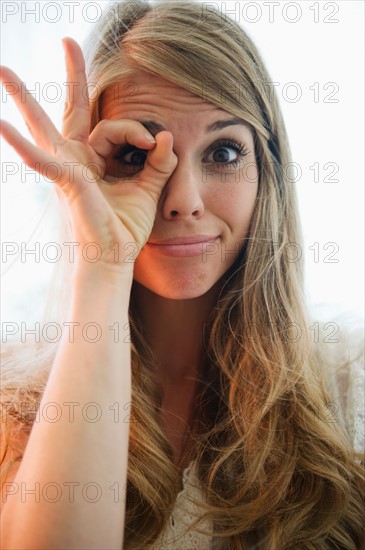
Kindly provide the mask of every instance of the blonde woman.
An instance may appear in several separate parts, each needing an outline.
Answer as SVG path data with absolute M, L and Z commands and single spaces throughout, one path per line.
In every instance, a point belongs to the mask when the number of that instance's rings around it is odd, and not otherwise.
M 56 346 L 43 341 L 35 347 L 14 344 L 4 347 L 2 374 L 2 496 L 1 533 L 3 549 L 171 549 L 354 550 L 360 547 L 364 533 L 363 458 L 358 423 L 360 361 L 329 360 L 310 336 L 310 319 L 303 301 L 302 265 L 292 254 L 301 241 L 295 193 L 284 174 L 291 156 L 277 98 L 263 84 L 271 80 L 253 43 L 238 24 L 213 10 L 204 18 L 200 2 L 154 1 L 115 2 L 92 32 L 83 53 L 74 39 L 64 39 L 68 78 L 67 97 L 61 134 L 31 95 L 22 103 L 20 93 L 13 96 L 35 140 L 33 145 L 6 121 L 2 123 L 2 134 L 28 166 L 53 179 L 64 218 L 60 243 L 75 243 L 76 261 L 63 266 L 61 288 L 49 294 L 53 321 L 66 328 Z M 18 75 L 3 67 L 1 80 L 23 87 Z

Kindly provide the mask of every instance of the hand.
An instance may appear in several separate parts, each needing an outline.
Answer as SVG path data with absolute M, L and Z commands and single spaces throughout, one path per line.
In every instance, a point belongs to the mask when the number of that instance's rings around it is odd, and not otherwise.
M 136 120 L 101 120 L 89 136 L 91 119 L 83 53 L 77 42 L 68 37 L 63 40 L 65 50 L 68 84 L 62 131 L 61 135 L 47 115 L 30 93 L 25 94 L 26 100 L 22 101 L 21 89 L 24 84 L 14 72 L 6 67 L 1 67 L 0 78 L 4 85 L 11 83 L 16 90 L 13 96 L 36 143 L 32 144 L 7 122 L 1 121 L 1 133 L 22 158 L 27 165 L 57 184 L 57 195 L 66 201 L 74 235 L 80 249 L 87 243 L 97 243 L 102 253 L 100 260 L 102 265 L 130 268 L 130 247 L 124 245 L 132 243 L 138 253 L 147 241 L 152 230 L 161 191 L 177 165 L 177 156 L 172 152 L 173 135 L 165 130 L 155 136 L 156 144 L 146 140 L 147 129 Z M 144 167 L 136 177 L 108 178 L 106 174 L 107 158 L 117 146 L 126 143 L 132 144 L 138 148 L 148 151 Z M 112 193 L 103 193 L 106 187 L 115 186 Z M 117 242 L 119 254 L 114 253 Z M 128 255 L 128 264 L 123 263 Z

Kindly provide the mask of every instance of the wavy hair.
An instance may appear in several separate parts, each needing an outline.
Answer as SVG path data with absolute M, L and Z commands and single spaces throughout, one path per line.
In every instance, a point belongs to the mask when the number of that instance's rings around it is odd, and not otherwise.
M 302 241 L 295 192 L 290 175 L 291 156 L 285 128 L 275 91 L 269 88 L 270 77 L 253 42 L 240 25 L 216 10 L 205 11 L 204 4 L 196 1 L 135 0 L 109 3 L 84 45 L 92 116 L 91 131 L 99 121 L 104 91 L 119 82 L 127 82 L 126 95 L 136 68 L 160 76 L 247 121 L 253 132 L 259 175 L 258 194 L 245 246 L 225 277 L 217 304 L 204 328 L 203 343 L 208 360 L 201 370 L 191 420 L 194 430 L 197 474 L 204 492 L 205 502 L 199 502 L 201 516 L 196 519 L 194 528 L 214 537 L 215 548 L 235 550 L 293 550 L 301 547 L 310 550 L 357 549 L 363 531 L 364 479 L 360 453 L 356 453 L 340 424 L 328 422 L 327 404 L 333 400 L 325 379 L 326 358 L 310 336 L 310 319 L 305 305 L 303 287 L 303 261 L 294 255 Z M 181 471 L 172 463 L 173 451 L 158 422 L 163 392 L 153 380 L 154 357 L 143 336 L 143 327 L 136 312 L 132 288 L 130 311 L 132 362 L 132 399 L 124 546 L 126 550 L 148 549 L 166 526 L 179 490 Z M 57 350 L 57 345 L 38 345 L 30 352 L 13 343 L 3 355 L 3 437 L 5 444 L 18 429 L 30 429 Z M 56 273 L 61 282 L 50 287 L 48 316 L 55 315 L 56 300 L 67 303 L 70 275 L 67 268 Z M 69 240 L 70 228 L 66 220 L 60 226 L 61 241 Z M 213 520 L 213 532 L 205 531 L 199 523 L 207 517 Z M 2 472 L 3 480 L 12 463 L 7 463 Z M 62 319 L 61 306 L 56 314 Z

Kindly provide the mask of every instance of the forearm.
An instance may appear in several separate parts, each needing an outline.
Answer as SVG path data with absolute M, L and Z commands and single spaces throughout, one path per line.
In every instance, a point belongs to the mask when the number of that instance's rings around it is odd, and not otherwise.
M 61 549 L 82 548 L 122 548 L 124 524 L 129 432 L 128 411 L 131 401 L 130 344 L 128 334 L 128 312 L 131 282 L 124 280 L 102 279 L 94 271 L 80 271 L 75 278 L 70 313 L 70 323 L 76 323 L 73 338 L 63 335 L 47 384 L 22 462 L 15 479 L 16 494 L 8 497 L 1 518 L 2 544 L 3 550 L 14 548 Z M 91 322 L 102 334 L 98 341 L 90 342 L 96 335 L 96 330 L 90 329 L 82 335 L 82 329 Z M 38 484 L 40 497 L 38 503 L 34 494 L 25 494 Z M 121 329 L 118 340 L 115 330 L 109 329 L 117 323 Z

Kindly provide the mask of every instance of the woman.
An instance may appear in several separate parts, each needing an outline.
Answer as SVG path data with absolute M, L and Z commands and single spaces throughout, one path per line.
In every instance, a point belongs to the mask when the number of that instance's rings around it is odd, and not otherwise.
M 55 348 L 44 345 L 34 350 L 34 363 L 11 348 L 4 359 L 3 416 L 4 446 L 2 479 L 8 482 L 1 518 L 3 548 L 150 548 L 311 549 L 357 549 L 362 541 L 364 512 L 362 455 L 351 443 L 344 423 L 334 422 L 327 405 L 335 400 L 337 374 L 352 372 L 350 367 L 332 369 L 310 337 L 310 320 L 302 299 L 302 266 L 292 253 L 301 241 L 294 189 L 284 176 L 291 156 L 277 100 L 263 84 L 271 80 L 252 41 L 236 23 L 214 11 L 207 16 L 198 2 L 140 2 L 112 4 L 90 37 L 86 49 L 86 75 L 82 51 L 73 39 L 64 39 L 68 77 L 66 104 L 61 135 L 32 97 L 22 104 L 20 93 L 13 96 L 37 143 L 31 144 L 6 122 L 1 133 L 29 166 L 52 178 L 65 214 L 66 242 L 76 243 L 76 261 L 67 266 L 64 285 L 63 337 Z M 21 80 L 9 69 L 3 68 L 2 81 L 15 83 L 21 89 Z M 38 482 L 39 499 L 23 498 L 21 488 L 34 488 Z M 58 410 L 57 421 L 49 421 L 48 409 L 51 404 Z

